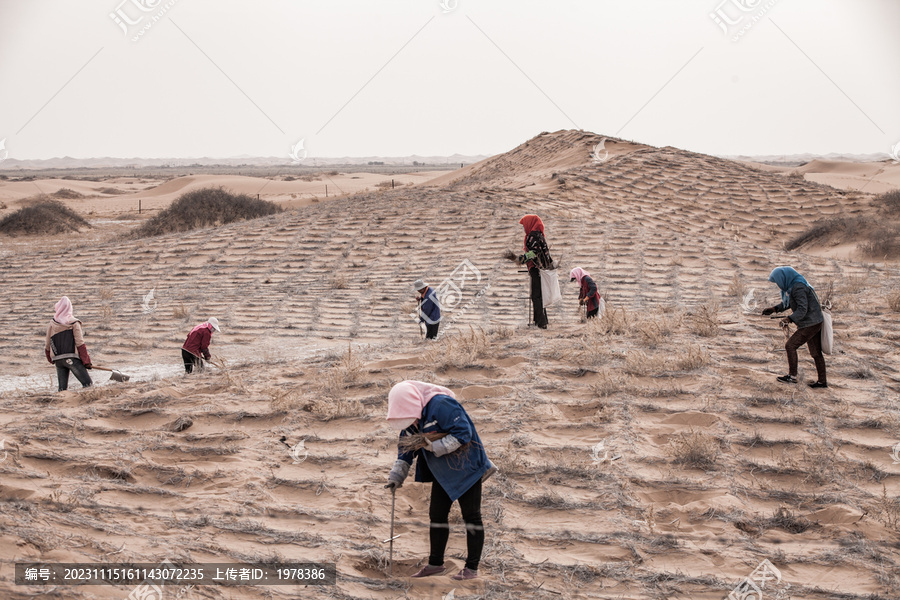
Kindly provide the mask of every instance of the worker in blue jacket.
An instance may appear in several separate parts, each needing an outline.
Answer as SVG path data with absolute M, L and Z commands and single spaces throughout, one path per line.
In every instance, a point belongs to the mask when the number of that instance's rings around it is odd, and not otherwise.
M 434 339 L 437 337 L 441 316 L 440 305 L 437 296 L 436 291 L 428 286 L 421 278 L 414 283 L 414 287 L 417 292 L 419 322 L 426 324 L 426 339 Z
M 416 462 L 415 482 L 432 482 L 430 509 L 430 553 L 427 565 L 411 577 L 426 577 L 445 573 L 444 555 L 449 536 L 449 513 L 453 502 L 458 501 L 467 532 L 467 559 L 464 568 L 451 578 L 455 580 L 476 579 L 484 541 L 484 530 L 481 512 L 482 482 L 497 470 L 489 461 L 472 420 L 448 388 L 419 381 L 404 381 L 395 385 L 389 393 L 388 422 L 394 429 L 400 431 L 400 442 L 405 437 L 417 434 L 445 434 L 438 439 L 430 440 L 411 450 L 401 444 L 393 467 L 389 474 L 387 487 L 396 489 L 402 486 L 415 458 Z

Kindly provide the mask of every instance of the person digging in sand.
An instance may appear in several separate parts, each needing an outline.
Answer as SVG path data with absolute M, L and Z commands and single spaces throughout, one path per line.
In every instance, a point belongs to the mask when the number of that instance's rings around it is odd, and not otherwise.
M 74 374 L 83 387 L 88 387 L 92 385 L 92 379 L 87 371 L 93 367 L 84 341 L 82 324 L 80 320 L 74 317 L 72 304 L 68 297 L 64 296 L 55 304 L 55 315 L 48 328 L 45 341 L 45 355 L 48 361 L 56 366 L 59 391 L 67 390 L 70 373 Z
M 579 298 L 579 303 L 586 306 L 586 318 L 597 318 L 599 311 L 601 297 L 593 280 L 589 274 L 580 267 L 576 267 L 571 270 L 570 275 L 570 281 L 578 283 L 580 287 Z
M 527 266 L 530 278 L 530 295 L 533 307 L 533 322 L 538 328 L 546 329 L 548 325 L 547 313 L 544 307 L 541 283 L 540 269 L 550 269 L 553 262 L 544 235 L 544 226 L 541 219 L 536 215 L 527 214 L 518 222 L 523 225 L 525 233 L 524 248 L 526 253 L 519 257 L 518 262 Z
M 430 288 L 421 278 L 414 283 L 414 288 L 417 293 L 419 323 L 425 323 L 426 329 L 426 339 L 436 339 L 438 332 L 440 323 L 441 315 L 440 307 L 435 290 Z
M 821 335 L 824 317 L 819 300 L 812 286 L 795 270 L 789 266 L 774 268 L 769 277 L 769 281 L 775 283 L 782 292 L 782 302 L 776 306 L 764 309 L 761 314 L 769 315 L 791 309 L 793 313 L 780 321 L 784 327 L 793 322 L 799 328 L 786 342 L 785 347 L 787 354 L 789 373 L 776 379 L 784 383 L 797 383 L 798 365 L 798 356 L 797 351 L 802 345 L 806 344 L 815 364 L 818 376 L 817 381 L 807 384 L 812 388 L 827 388 L 826 369 L 821 343 Z
M 200 370 L 203 366 L 201 355 L 203 359 L 210 360 L 211 356 L 209 349 L 213 331 L 220 332 L 218 319 L 212 316 L 209 320 L 198 325 L 193 328 L 188 335 L 186 340 L 182 347 L 182 357 L 186 373 L 192 373 L 194 369 Z
M 448 516 L 453 502 L 458 501 L 466 527 L 467 559 L 464 568 L 451 577 L 455 580 L 476 579 L 484 541 L 484 531 L 481 513 L 482 482 L 497 470 L 488 459 L 473 423 L 450 389 L 425 382 L 407 380 L 397 384 L 390 390 L 387 420 L 392 428 L 399 431 L 398 457 L 389 473 L 386 487 L 395 490 L 401 487 L 407 476 L 413 460 L 417 458 L 415 482 L 432 482 L 429 513 L 430 521 L 429 537 L 430 549 L 428 564 L 412 576 L 418 578 L 445 573 L 444 555 L 450 532 Z

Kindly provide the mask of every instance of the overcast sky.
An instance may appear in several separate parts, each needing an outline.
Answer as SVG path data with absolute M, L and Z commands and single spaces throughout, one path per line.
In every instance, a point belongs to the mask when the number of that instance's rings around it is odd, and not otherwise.
M 900 1 L 891 0 L 577 0 L 383 0 L 0 0 L 0 134 L 10 158 L 93 157 L 183 157 L 286 156 L 301 138 L 309 157 L 491 154 L 504 152 L 543 131 L 576 128 L 660 146 L 669 145 L 710 154 L 887 153 L 900 137 Z

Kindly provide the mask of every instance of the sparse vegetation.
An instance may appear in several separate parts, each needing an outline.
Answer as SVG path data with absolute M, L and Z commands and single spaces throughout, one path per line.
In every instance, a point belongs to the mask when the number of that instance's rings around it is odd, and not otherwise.
M 0 232 L 10 236 L 23 235 L 42 235 L 78 232 L 81 228 L 89 228 L 90 224 L 86 220 L 73 210 L 54 200 L 46 199 L 24 207 L 0 220 Z
M 68 188 L 62 188 L 52 194 L 52 197 L 59 199 L 77 199 L 84 198 L 84 195 L 78 192 Z
M 216 226 L 233 222 L 267 216 L 281 212 L 281 208 L 268 201 L 256 199 L 244 194 L 234 194 L 221 187 L 217 188 L 210 187 L 188 192 L 181 196 L 168 207 L 139 227 L 134 233 L 134 237 L 147 237 L 176 232 L 183 232 L 203 227 Z
M 709 470 L 715 467 L 720 456 L 719 442 L 712 436 L 702 432 L 691 430 L 692 431 L 679 433 L 670 440 L 669 447 L 670 454 L 675 462 L 694 468 Z

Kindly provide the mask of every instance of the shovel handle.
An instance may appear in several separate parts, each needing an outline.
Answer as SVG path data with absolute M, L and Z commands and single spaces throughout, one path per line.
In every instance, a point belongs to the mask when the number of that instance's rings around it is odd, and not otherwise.
M 96 365 L 92 365 L 91 369 L 93 369 L 110 372 L 116 371 L 113 369 L 104 367 Z

